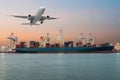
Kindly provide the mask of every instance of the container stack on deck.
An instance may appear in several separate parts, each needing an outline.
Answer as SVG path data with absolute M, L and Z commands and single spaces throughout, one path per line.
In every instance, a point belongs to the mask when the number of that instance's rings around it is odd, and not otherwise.
M 46 38 L 42 36 L 41 35 L 40 42 L 32 41 L 29 42 L 29 48 L 56 48 L 71 47 L 90 47 L 105 46 L 110 46 L 110 44 L 109 43 L 105 43 L 98 45 L 96 45 L 94 41 L 94 37 L 92 37 L 86 36 L 88 37 L 83 36 L 83 34 L 79 36 L 78 37 L 76 42 L 74 46 L 74 42 L 72 41 L 68 41 L 63 43 L 64 39 L 63 41 L 63 35 L 62 33 L 62 37 L 60 32 L 60 34 L 58 38 L 57 39 L 57 43 L 53 44 L 50 43 L 50 40 L 48 32 Z M 26 42 L 22 41 L 24 42 L 20 42 L 20 44 L 16 45 L 16 48 L 26 48 Z M 62 43 L 59 43 L 59 40 L 61 42 L 62 40 Z M 60 38 L 61 38 L 62 38 L 61 40 Z

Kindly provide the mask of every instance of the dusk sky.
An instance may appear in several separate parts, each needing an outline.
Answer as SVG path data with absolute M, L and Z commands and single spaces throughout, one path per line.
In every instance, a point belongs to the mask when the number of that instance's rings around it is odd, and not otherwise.
M 78 35 L 78 33 L 89 33 L 91 32 L 96 38 L 96 42 L 98 43 L 105 42 L 109 42 L 113 43 L 120 42 L 120 0 L 0 0 L 0 46 L 2 45 L 6 45 L 8 44 L 8 40 L 5 38 L 7 37 L 13 32 L 18 38 L 19 41 L 30 41 L 32 40 L 39 41 L 39 37 L 42 35 L 46 35 L 46 33 L 50 33 L 51 40 L 54 41 L 59 30 L 59 29 L 63 29 L 64 33 L 65 41 L 71 40 L 75 40 Z M 20 19 L 8 16 L 9 15 L 21 15 L 25 16 L 31 14 L 31 15 L 35 15 L 37 11 L 41 6 L 45 7 L 46 9 L 45 14 L 43 15 L 48 15 L 52 17 L 55 17 L 60 18 L 60 19 L 48 21 L 44 21 L 44 23 L 39 26 L 31 26 L 21 25 L 21 23 L 29 22 L 28 20 Z

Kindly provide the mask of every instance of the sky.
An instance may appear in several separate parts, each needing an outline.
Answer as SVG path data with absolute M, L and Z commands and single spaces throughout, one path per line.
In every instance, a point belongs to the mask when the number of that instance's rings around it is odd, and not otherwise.
M 14 33 L 18 38 L 18 42 L 23 41 L 29 42 L 30 40 L 39 41 L 39 37 L 43 35 L 46 36 L 46 33 L 50 33 L 51 41 L 52 42 L 54 42 L 56 38 L 57 32 L 58 34 L 59 29 L 63 29 L 65 41 L 67 41 L 71 40 L 75 41 L 79 33 L 83 33 L 85 34 L 92 33 L 96 38 L 96 43 L 101 43 L 108 42 L 113 43 L 120 42 L 120 0 L 0 0 L 0 46 L 3 45 L 7 45 L 9 41 L 6 38 L 11 34 L 9 33 Z M 45 21 L 42 25 L 38 26 L 35 26 L 21 25 L 21 23 L 29 22 L 28 20 L 20 19 L 8 16 L 9 15 L 17 15 L 26 16 L 30 14 L 33 15 L 35 15 L 37 11 L 41 6 L 46 8 L 45 14 L 43 15 L 48 15 L 52 17 L 56 17 L 60 19 L 49 21 Z

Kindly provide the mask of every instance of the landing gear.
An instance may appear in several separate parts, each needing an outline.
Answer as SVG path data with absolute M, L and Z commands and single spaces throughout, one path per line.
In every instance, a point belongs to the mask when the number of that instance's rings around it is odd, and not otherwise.
M 41 24 L 43 24 L 43 21 L 41 21 Z
M 30 23 L 32 24 L 33 22 L 31 19 Z

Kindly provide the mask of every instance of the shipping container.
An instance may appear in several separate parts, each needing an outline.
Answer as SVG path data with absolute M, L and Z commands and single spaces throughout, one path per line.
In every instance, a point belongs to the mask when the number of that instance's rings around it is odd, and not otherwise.
M 53 44 L 52 43 L 51 48 L 54 48 L 56 46 Z
M 46 43 L 46 48 L 50 48 L 50 43 Z
M 25 48 L 26 47 L 26 43 L 24 42 L 20 42 L 20 48 Z
M 20 42 L 20 45 L 25 45 L 25 42 Z
M 17 43 L 16 48 L 20 48 L 20 45 L 18 44 Z
M 39 48 L 40 43 L 39 42 L 35 42 L 35 48 Z
M 73 45 L 73 41 L 69 41 L 69 47 L 75 47 Z
M 59 43 L 55 43 L 55 47 L 59 48 L 60 47 Z
M 64 46 L 66 47 L 69 47 L 69 42 L 64 42 Z
M 35 41 L 30 41 L 30 48 L 35 48 Z

